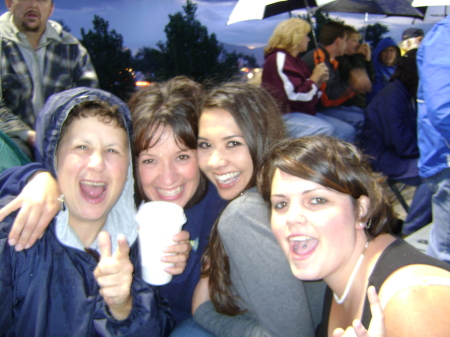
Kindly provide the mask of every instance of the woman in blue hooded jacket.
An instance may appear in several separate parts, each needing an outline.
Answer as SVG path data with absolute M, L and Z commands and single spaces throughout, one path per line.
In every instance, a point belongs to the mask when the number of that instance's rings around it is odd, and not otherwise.
M 114 96 L 101 90 L 88 88 L 77 88 L 53 95 L 39 115 L 36 126 L 37 133 L 36 146 L 37 168 L 43 166 L 55 176 L 64 195 L 64 206 L 53 220 L 41 239 L 27 250 L 17 251 L 9 245 L 7 236 L 16 214 L 12 214 L 0 223 L 0 295 L 2 299 L 2 309 L 0 315 L 0 336 L 137 336 L 146 335 L 165 336 L 171 330 L 172 322 L 166 303 L 160 299 L 157 291 L 142 280 L 137 235 L 137 228 L 134 218 L 132 162 L 130 152 L 131 120 L 129 111 L 124 103 Z M 0 208 L 20 193 L 20 184 L 9 184 L 0 190 Z
M 390 36 L 381 40 L 378 44 L 373 53 L 373 64 L 375 75 L 375 79 L 372 87 L 372 91 L 367 94 L 367 104 L 371 101 L 374 96 L 385 86 L 387 85 L 396 68 L 397 61 L 400 56 L 400 50 L 395 42 Z

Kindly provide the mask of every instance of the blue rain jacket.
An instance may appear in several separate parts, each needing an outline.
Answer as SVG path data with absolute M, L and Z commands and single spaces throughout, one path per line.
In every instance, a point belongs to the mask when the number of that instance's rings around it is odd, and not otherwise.
M 418 139 L 420 152 L 419 167 L 419 172 L 422 177 L 430 177 L 449 167 L 450 167 L 450 47 L 450 15 L 436 24 L 426 35 L 419 48 L 417 55 L 417 60 L 419 75 L 419 86 L 417 98 L 418 104 Z
M 128 171 L 128 178 L 121 196 L 110 212 L 104 229 L 110 233 L 114 251 L 117 245 L 117 235 L 123 233 L 131 246 L 130 259 L 135 268 L 131 291 L 133 302 L 132 311 L 127 319 L 118 322 L 110 313 L 101 295 L 93 274 L 97 261 L 94 256 L 86 252 L 69 228 L 67 217 L 67 209 L 60 211 L 47 229 L 43 237 L 27 250 L 16 252 L 7 242 L 7 237 L 17 212 L 7 217 L 0 225 L 0 296 L 1 300 L 0 321 L 0 336 L 168 336 L 174 322 L 169 312 L 167 302 L 160 297 L 158 290 L 141 280 L 141 271 L 133 195 L 131 159 Z M 17 196 L 29 177 L 37 168 L 44 168 L 56 176 L 54 158 L 61 127 L 70 110 L 81 101 L 100 99 L 118 106 L 123 116 L 131 138 L 131 123 L 130 114 L 125 104 L 114 96 L 101 90 L 89 88 L 77 88 L 51 96 L 40 113 L 37 123 L 36 157 L 39 162 L 28 166 L 9 169 L 0 176 L 0 208 Z M 89 248 L 98 251 L 98 244 L 96 240 Z
M 370 156 L 372 164 L 376 170 L 383 173 L 393 179 L 397 179 L 417 177 L 418 173 L 417 163 L 419 156 L 419 151 L 417 143 L 417 115 L 414 101 L 411 94 L 399 80 L 395 80 L 383 88 L 375 97 L 366 108 L 364 114 L 365 118 L 363 127 L 361 143 L 364 152 Z
M 389 47 L 395 47 L 398 52 L 398 57 L 400 57 L 400 50 L 395 42 L 392 38 L 388 37 L 381 40 L 373 52 L 372 58 L 373 66 L 375 74 L 375 79 L 372 87 L 372 91 L 367 94 L 367 103 L 369 103 L 382 88 L 387 85 L 396 68 L 396 65 L 388 66 L 383 63 L 380 58 L 380 53 L 385 49 Z

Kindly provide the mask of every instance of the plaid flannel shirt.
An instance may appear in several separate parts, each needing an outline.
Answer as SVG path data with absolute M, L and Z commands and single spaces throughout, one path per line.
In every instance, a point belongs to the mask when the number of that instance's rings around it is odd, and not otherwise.
M 24 131 L 34 127 L 35 119 L 32 102 L 33 88 L 33 81 L 25 61 L 16 42 L 0 33 L 1 45 L 0 44 L 1 59 L 0 76 L 1 74 L 0 93 L 0 130 L 9 135 L 21 135 Z M 52 94 L 76 87 L 98 87 L 98 79 L 87 51 L 74 36 L 60 29 L 59 40 L 53 39 L 46 47 L 44 64 L 42 92 L 46 101 Z M 58 28 L 57 23 L 49 21 L 47 28 L 51 24 L 53 29 Z

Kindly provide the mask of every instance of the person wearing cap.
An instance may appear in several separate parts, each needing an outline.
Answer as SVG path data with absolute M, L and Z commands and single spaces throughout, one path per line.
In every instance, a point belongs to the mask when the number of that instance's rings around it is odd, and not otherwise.
M 420 45 L 420 44 L 424 37 L 424 33 L 422 29 L 413 27 L 412 27 L 403 31 L 402 36 L 402 40 L 399 44 L 400 51 L 402 56 L 412 49 L 417 49 Z

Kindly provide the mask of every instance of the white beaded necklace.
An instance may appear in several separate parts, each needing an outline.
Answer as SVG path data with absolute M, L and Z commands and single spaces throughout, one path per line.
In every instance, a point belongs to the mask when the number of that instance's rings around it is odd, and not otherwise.
M 339 298 L 333 291 L 333 296 L 335 301 L 339 304 L 341 304 L 345 301 L 353 282 L 356 275 L 363 261 L 365 252 L 368 246 L 369 242 L 366 242 L 364 249 L 359 258 L 351 274 L 346 286 L 343 295 Z

